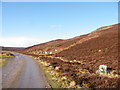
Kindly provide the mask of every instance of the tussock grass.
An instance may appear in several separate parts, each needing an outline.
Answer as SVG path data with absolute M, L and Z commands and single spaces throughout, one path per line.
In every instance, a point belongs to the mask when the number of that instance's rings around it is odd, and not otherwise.
M 0 67 L 4 66 L 8 63 L 9 59 L 10 58 L 4 58 L 0 57 Z
M 52 88 L 66 88 L 62 86 L 62 82 L 61 81 L 57 82 L 56 79 L 57 78 L 59 77 L 57 77 L 52 75 L 48 72 L 52 71 L 52 68 L 49 68 L 49 69 L 41 64 L 42 63 L 38 62 L 38 60 L 34 60 L 39 64 L 40 68 L 44 74 L 47 80 L 47 81 L 51 87 Z
M 5 66 L 8 62 L 10 59 L 8 58 L 13 57 L 14 57 L 14 55 L 7 51 L 2 51 L 0 54 L 0 67 Z

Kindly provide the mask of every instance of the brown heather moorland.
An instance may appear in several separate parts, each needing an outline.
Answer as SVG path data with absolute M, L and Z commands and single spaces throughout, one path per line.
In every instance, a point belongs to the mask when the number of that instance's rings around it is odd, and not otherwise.
M 21 51 L 22 53 L 30 55 L 38 59 L 38 61 L 48 63 L 48 68 L 51 67 L 55 68 L 54 69 L 54 71 L 59 72 L 60 76 L 65 76 L 69 79 L 75 81 L 75 85 L 82 87 L 91 88 L 117 88 L 120 80 L 118 80 L 120 76 L 119 75 L 120 72 L 118 68 L 119 61 L 118 60 L 119 57 L 118 56 L 120 52 L 119 53 L 118 46 L 118 33 L 119 35 L 118 28 L 118 24 L 113 25 L 100 28 L 88 34 L 76 37 L 71 39 L 65 40 L 56 40 L 41 44 L 30 47 L 27 48 Z M 109 72 L 107 75 L 102 75 L 98 73 L 99 64 L 100 65 L 107 65 Z M 52 55 L 40 53 L 45 51 L 49 52 L 53 52 L 53 54 Z M 57 48 L 57 52 L 55 51 Z M 75 87 L 73 86 L 73 88 L 77 88 Z

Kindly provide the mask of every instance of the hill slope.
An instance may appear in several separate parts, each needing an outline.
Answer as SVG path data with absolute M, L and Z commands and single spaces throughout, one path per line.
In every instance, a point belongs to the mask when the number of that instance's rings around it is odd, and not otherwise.
M 83 35 L 81 36 L 75 37 L 71 39 L 64 40 L 60 39 L 51 41 L 44 43 L 32 46 L 24 49 L 23 52 L 26 53 L 40 55 L 44 53 L 42 52 L 52 52 L 54 54 L 59 52 L 67 48 L 76 43 L 81 39 L 87 35 Z M 58 51 L 55 51 L 56 50 Z
M 96 37 L 91 39 L 87 39 L 81 43 L 79 43 L 74 46 L 69 48 L 70 49 L 63 50 L 63 51 L 58 53 L 57 55 L 56 53 L 56 57 L 62 57 L 69 60 L 78 60 L 84 63 L 86 63 L 87 68 L 91 67 L 91 71 L 93 71 L 97 70 L 97 69 L 100 64 L 104 64 L 109 66 L 110 68 L 117 69 L 118 67 L 118 25 L 111 25 L 113 26 L 108 26 L 95 31 L 87 35 L 89 36 L 86 37 L 91 36 L 96 36 Z M 95 63 L 95 67 L 94 65 Z
M 118 62 L 119 64 L 118 57 L 119 52 L 118 47 L 118 34 L 120 34 L 118 31 L 118 24 L 113 25 L 100 28 L 88 34 L 65 40 L 56 40 L 41 44 L 30 47 L 27 48 L 23 50 L 24 53 L 36 56 L 37 60 L 46 66 L 47 64 L 47 68 L 54 68 L 53 70 L 57 72 L 62 75 L 60 77 L 64 76 L 68 78 L 66 81 L 68 84 L 65 86 L 69 86 L 69 82 L 67 82 L 68 79 L 74 81 L 75 81 L 75 85 L 74 85 L 70 88 L 75 88 L 79 85 L 80 87 L 95 88 L 113 88 L 117 87 L 118 83 L 120 83 L 118 80 L 120 76 L 119 77 Z M 103 65 L 101 64 L 107 65 L 109 72 L 107 75 L 102 75 L 98 73 L 98 71 L 99 65 Z M 45 51 L 49 52 L 53 52 L 53 54 L 52 55 L 46 54 L 44 53 L 43 56 L 41 52 L 46 52 Z M 55 51 L 57 48 L 57 52 Z

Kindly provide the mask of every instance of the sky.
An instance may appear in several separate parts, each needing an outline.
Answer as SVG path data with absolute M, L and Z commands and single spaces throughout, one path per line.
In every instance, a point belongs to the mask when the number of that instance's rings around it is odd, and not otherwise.
M 47 42 L 48 41 L 58 39 L 68 39 L 77 36 L 89 33 L 100 27 L 115 24 L 119 23 L 118 22 L 118 3 L 116 2 L 2 2 L 2 35 L 0 39 L 0 46 L 15 47 L 26 47 L 41 43 Z

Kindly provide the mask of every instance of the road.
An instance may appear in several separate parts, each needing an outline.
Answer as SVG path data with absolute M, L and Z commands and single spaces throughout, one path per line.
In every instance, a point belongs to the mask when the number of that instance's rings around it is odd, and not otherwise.
M 9 60 L 8 64 L 2 68 L 2 87 L 5 88 L 44 88 L 49 87 L 48 84 L 45 79 L 44 75 L 40 69 L 39 65 L 35 62 L 32 58 L 25 55 L 17 54 L 13 54 L 16 56 L 9 59 L 12 59 L 10 60 Z

